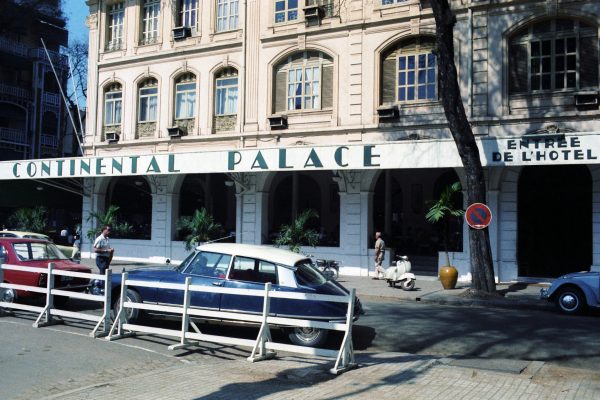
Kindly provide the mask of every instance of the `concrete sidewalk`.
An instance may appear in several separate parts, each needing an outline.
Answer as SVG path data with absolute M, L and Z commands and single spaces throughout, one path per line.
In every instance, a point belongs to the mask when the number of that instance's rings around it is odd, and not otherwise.
M 107 372 L 101 371 L 83 380 L 77 379 L 55 385 L 51 390 L 40 388 L 29 394 L 36 398 L 71 400 L 124 398 L 145 400 L 150 399 L 226 399 L 247 400 L 264 399 L 410 399 L 414 400 L 497 399 L 562 399 L 591 400 L 600 398 L 600 372 L 556 367 L 540 362 L 505 360 L 479 360 L 473 362 L 399 353 L 361 353 L 356 356 L 360 367 L 336 377 L 326 371 L 333 363 L 321 359 L 280 355 L 281 358 L 251 364 L 242 358 L 226 359 L 220 356 L 228 348 L 222 347 L 211 354 L 189 363 L 179 361 L 167 362 L 142 372 L 139 367 L 118 367 Z

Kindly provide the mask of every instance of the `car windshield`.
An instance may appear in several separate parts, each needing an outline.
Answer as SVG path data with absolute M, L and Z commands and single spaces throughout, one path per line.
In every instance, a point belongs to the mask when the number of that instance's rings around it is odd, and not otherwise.
M 196 254 L 196 252 L 192 252 L 188 257 L 177 266 L 174 269 L 179 272 L 182 272 L 188 265 L 193 259 Z
M 299 285 L 310 286 L 318 286 L 326 283 L 327 279 L 323 275 L 309 260 L 304 260 L 299 262 L 295 265 L 296 269 L 294 273 L 296 280 Z
M 68 259 L 53 243 L 42 243 L 28 242 L 26 243 L 13 243 L 13 248 L 17 256 L 20 261 L 28 261 L 51 260 L 64 260 Z

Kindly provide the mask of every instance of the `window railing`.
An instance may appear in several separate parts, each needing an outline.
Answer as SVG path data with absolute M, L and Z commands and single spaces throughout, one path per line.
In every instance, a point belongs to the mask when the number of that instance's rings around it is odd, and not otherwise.
M 40 139 L 40 144 L 43 146 L 55 148 L 59 147 L 58 146 L 58 138 L 54 135 L 45 134 L 41 134 Z
M 68 57 L 65 55 L 48 49 L 48 53 L 53 63 L 62 66 L 66 66 L 68 63 Z M 29 56 L 35 59 L 47 61 L 48 58 L 44 49 L 42 48 L 38 48 L 34 49 L 29 49 Z
M 30 99 L 31 94 L 30 91 L 24 88 L 3 83 L 0 83 L 0 95 L 3 95 L 21 99 L 26 99 L 24 100 Z
M 18 42 L 2 37 L 0 37 L 0 50 L 25 57 L 29 56 L 28 55 L 28 47 Z
M 43 95 L 42 99 L 44 103 L 49 104 L 55 106 L 59 106 L 60 104 L 60 97 L 58 94 L 47 92 L 46 91 Z
M 9 144 L 26 145 L 28 144 L 26 132 L 22 130 L 9 128 L 0 127 L 0 142 L 9 143 Z

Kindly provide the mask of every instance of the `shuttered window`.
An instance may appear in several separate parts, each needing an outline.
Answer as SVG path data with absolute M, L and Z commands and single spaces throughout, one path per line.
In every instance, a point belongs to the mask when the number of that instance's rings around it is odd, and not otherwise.
M 437 59 L 433 52 L 434 38 L 423 37 L 406 40 L 401 42 L 393 48 L 384 53 L 381 69 L 381 104 L 389 104 L 399 102 L 432 101 L 438 99 L 438 88 Z
M 528 93 L 593 88 L 598 86 L 598 55 L 597 28 L 582 21 L 565 19 L 551 19 L 537 22 L 519 30 L 511 37 L 509 47 L 509 94 Z
M 312 110 L 331 109 L 333 105 L 333 63 L 332 58 L 322 52 L 312 51 L 305 51 L 292 54 L 283 62 L 275 67 L 273 99 L 273 112 L 281 112 L 301 110 Z

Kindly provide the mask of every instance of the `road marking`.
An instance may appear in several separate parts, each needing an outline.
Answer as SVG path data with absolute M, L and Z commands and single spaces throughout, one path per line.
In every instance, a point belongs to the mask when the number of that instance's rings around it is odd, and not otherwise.
M 135 345 L 128 344 L 124 343 L 120 343 L 115 341 L 108 341 L 104 340 L 104 342 L 117 345 L 144 351 L 155 354 L 163 356 L 167 358 L 173 358 L 180 362 L 185 363 L 183 360 L 171 355 L 166 354 L 150 349 Z M 76 332 L 48 327 L 44 327 L 40 329 L 56 332 L 69 334 L 82 337 L 90 338 L 89 334 L 84 334 Z M 25 326 L 31 325 L 27 323 L 23 323 L 16 321 L 8 321 L 0 320 L 0 322 L 4 323 Z

